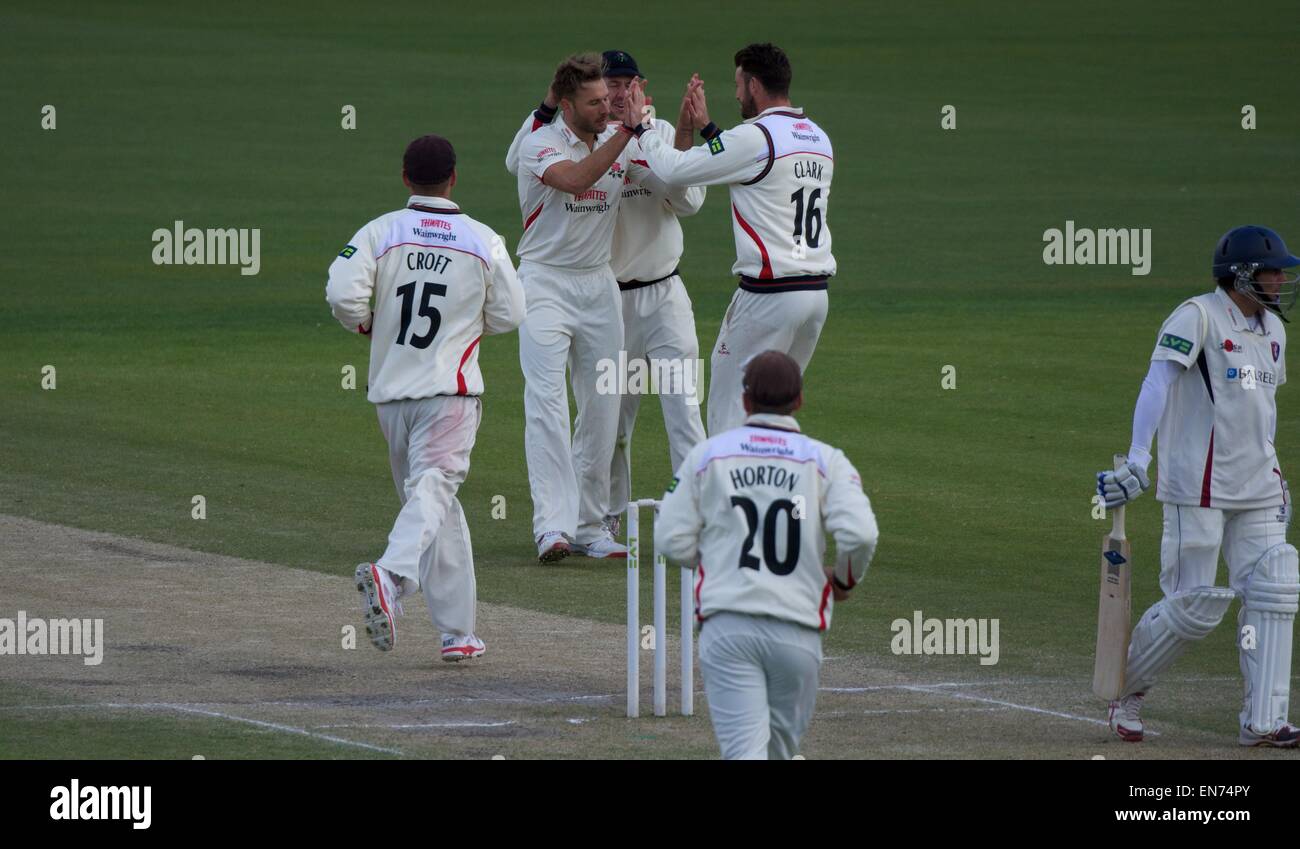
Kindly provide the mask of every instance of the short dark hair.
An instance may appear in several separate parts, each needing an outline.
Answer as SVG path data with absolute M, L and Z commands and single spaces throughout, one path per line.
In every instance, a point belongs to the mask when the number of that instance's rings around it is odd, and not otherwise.
M 583 84 L 603 79 L 606 69 L 606 64 L 602 55 L 595 52 L 571 55 L 557 66 L 552 84 L 552 90 L 557 101 L 567 99 L 571 102 Z
M 745 365 L 743 379 L 744 394 L 750 399 L 753 412 L 787 415 L 797 408 L 802 389 L 802 374 L 797 362 L 787 354 L 774 350 L 767 350 L 756 355 Z
M 428 134 L 412 141 L 406 149 L 403 159 L 403 169 L 408 179 L 414 186 L 427 189 L 440 188 L 450 179 L 456 164 L 456 155 L 453 147 L 447 139 L 435 134 Z
M 735 65 L 748 77 L 757 78 L 769 95 L 780 96 L 788 96 L 792 77 L 792 71 L 788 57 L 782 49 L 770 43 L 756 43 L 745 46 L 735 54 Z

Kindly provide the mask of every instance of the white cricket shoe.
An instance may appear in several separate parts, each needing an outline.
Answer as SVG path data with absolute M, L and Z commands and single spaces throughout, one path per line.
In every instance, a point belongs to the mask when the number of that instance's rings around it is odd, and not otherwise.
M 609 534 L 587 544 L 575 544 L 574 549 L 575 553 L 591 558 L 604 559 L 626 558 L 628 554 L 627 547 L 619 543 Z
M 1296 748 L 1300 743 L 1300 730 L 1288 723 L 1284 723 L 1271 732 L 1264 734 L 1255 731 L 1249 726 L 1245 726 L 1240 730 L 1239 743 L 1244 746 L 1284 748 Z
M 1144 726 L 1139 715 L 1145 693 L 1135 693 L 1117 700 L 1111 701 L 1109 707 L 1109 726 L 1125 742 L 1139 742 L 1143 741 Z
M 483 655 L 485 651 L 485 644 L 473 634 L 467 635 L 456 635 L 443 633 L 442 638 L 441 656 L 443 660 L 449 662 L 458 662 L 463 660 L 477 658 Z
M 571 554 L 571 546 L 565 534 L 560 531 L 552 531 L 544 534 L 537 540 L 539 554 L 538 558 L 539 562 L 546 563 L 558 562 Z
M 373 645 L 381 651 L 389 651 L 394 647 L 396 639 L 395 616 L 401 612 L 396 586 L 387 571 L 372 563 L 358 564 L 355 571 L 356 587 L 362 598 L 363 619 L 366 625 L 366 631 Z

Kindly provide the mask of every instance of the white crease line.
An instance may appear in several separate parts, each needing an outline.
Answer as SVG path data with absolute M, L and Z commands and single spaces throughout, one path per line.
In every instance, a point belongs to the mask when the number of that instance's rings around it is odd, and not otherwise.
M 360 728 L 380 728 L 398 730 L 444 728 L 483 728 L 500 727 L 514 725 L 514 721 L 502 721 L 498 722 L 453 722 L 410 724 L 336 724 L 312 726 L 317 729 Z
M 345 739 L 331 735 L 317 734 L 305 729 L 275 723 L 236 716 L 219 712 L 187 707 L 176 705 L 163 705 L 162 707 L 180 711 L 245 723 L 274 730 L 301 735 L 348 746 L 353 746 L 373 751 L 399 755 L 403 755 L 400 750 L 393 749 Z
M 931 684 L 899 684 L 877 685 L 858 687 L 820 687 L 818 691 L 847 694 L 899 689 L 909 689 L 917 687 L 936 688 L 967 687 L 981 686 L 980 682 L 943 682 Z
M 1003 712 L 1010 709 L 1006 707 L 996 706 L 984 708 L 926 708 L 904 709 L 871 709 L 859 711 L 839 711 L 817 712 L 816 717 L 835 718 L 849 716 L 932 713 L 982 713 Z
M 26 709 L 50 710 L 59 709 L 85 709 L 89 708 L 112 709 L 167 710 L 200 715 L 253 725 L 287 733 L 296 734 L 343 745 L 357 747 L 373 751 L 397 755 L 404 754 L 399 750 L 382 747 L 329 735 L 317 734 L 305 729 L 208 710 L 186 705 L 170 703 L 101 703 L 86 705 L 59 705 L 35 706 Z M 20 707 L 7 709 L 25 709 Z
M 1023 711 L 1082 722 L 1109 728 L 1109 722 L 1105 720 L 1080 716 L 1068 713 L 978 696 L 971 694 L 927 688 L 923 686 L 915 686 L 903 688 L 916 692 L 930 693 L 989 704 L 998 705 Z M 1154 736 L 1160 736 L 1158 732 L 1148 730 L 1144 733 Z
M 271 701 L 186 703 L 186 707 L 204 707 L 214 705 L 225 705 L 241 707 L 295 707 L 344 710 L 427 705 L 466 702 L 482 702 L 508 704 L 543 704 L 609 700 L 624 698 L 623 694 L 590 694 L 560 697 L 533 698 L 519 697 L 449 697 L 438 699 L 390 699 L 360 702 L 275 700 Z M 24 705 L 0 706 L 0 711 L 28 711 L 106 708 L 119 705 L 102 703 L 78 704 Z

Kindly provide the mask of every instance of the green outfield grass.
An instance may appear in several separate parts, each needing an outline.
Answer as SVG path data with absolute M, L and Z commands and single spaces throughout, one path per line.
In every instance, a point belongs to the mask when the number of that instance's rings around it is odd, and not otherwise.
M 691 72 L 702 73 L 717 122 L 736 123 L 731 54 L 747 41 L 774 39 L 792 55 L 795 98 L 833 137 L 838 164 L 828 219 L 840 272 L 830 285 L 831 314 L 807 377 L 805 430 L 843 449 L 860 470 L 883 531 L 878 555 L 859 597 L 838 609 L 827 652 L 888 653 L 889 621 L 921 608 L 927 615 L 1001 618 L 1001 662 L 992 672 L 965 659 L 881 659 L 916 674 L 1088 675 L 1095 627 L 1096 555 L 1104 525 L 1090 516 L 1091 475 L 1126 445 L 1133 404 L 1160 321 L 1181 299 L 1207 289 L 1213 241 L 1235 223 L 1267 223 L 1300 244 L 1296 199 L 1300 88 L 1289 46 L 1300 28 L 1289 4 L 1251 4 L 1229 15 L 1212 3 L 913 3 L 887 10 L 846 3 L 661 3 L 642 9 L 578 3 L 556 8 L 518 2 L 460 7 L 389 4 L 364 11 L 339 3 L 105 6 L 55 2 L 10 4 L 0 15 L 0 221 L 9 243 L 0 253 L 0 511 L 341 575 L 380 552 L 397 505 L 377 420 L 363 393 L 367 343 L 338 327 L 322 298 L 326 269 L 336 252 L 365 221 L 404 202 L 399 157 L 409 138 L 435 130 L 453 140 L 460 156 L 456 200 L 515 244 L 522 230 L 513 179 L 502 165 L 507 143 L 566 52 L 619 47 L 634 53 L 667 116 Z M 622 568 L 576 559 L 540 569 L 531 539 L 517 336 L 484 340 L 485 414 L 462 502 L 471 523 L 482 599 L 613 622 L 622 617 Z M 703 211 L 687 221 L 683 275 L 694 300 L 702 351 L 709 351 L 732 290 L 733 245 L 724 189 L 712 189 Z M 234 267 L 153 266 L 150 233 L 180 218 L 187 226 L 262 228 L 262 272 L 246 278 Z M 1080 226 L 1152 228 L 1153 273 L 1133 277 L 1125 267 L 1045 267 L 1042 232 L 1070 219 Z M 1160 506 L 1148 496 L 1131 509 L 1136 612 L 1156 598 Z M 658 495 L 671 473 L 656 399 L 646 400 L 636 440 L 634 479 L 638 495 Z M 1233 632 L 1224 627 L 1181 664 L 1181 671 L 1235 672 Z M 1278 442 L 1284 468 L 1299 461 L 1300 401 L 1282 390 Z M 27 742 L 6 755 L 61 755 L 69 750 Z M 340 369 L 350 363 L 361 373 L 358 391 L 340 389 Z M 1242 105 L 1256 106 L 1259 130 L 1240 129 Z M 957 130 L 939 129 L 943 105 L 957 106 Z M 57 106 L 57 130 L 40 129 L 42 105 Z M 339 128 L 344 104 L 357 107 L 357 130 Z M 26 735 L 34 721 L 0 718 L 0 727 Z M 57 390 L 41 390 L 42 366 L 57 367 Z M 206 496 L 207 520 L 190 519 L 194 494 Z M 291 741 L 268 755 L 318 754 Z M 957 389 L 940 388 L 943 366 L 956 366 Z M 493 496 L 506 496 L 507 518 L 491 518 Z M 110 738 L 94 754 L 129 754 Z

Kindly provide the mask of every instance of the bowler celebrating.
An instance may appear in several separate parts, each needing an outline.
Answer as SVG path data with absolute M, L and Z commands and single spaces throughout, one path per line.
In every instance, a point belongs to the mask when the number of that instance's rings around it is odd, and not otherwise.
M 380 216 L 361 229 L 330 265 L 326 296 L 334 315 L 348 330 L 370 336 L 368 399 L 377 406 L 380 426 L 388 443 L 393 477 L 402 505 L 382 557 L 355 569 L 367 630 L 379 650 L 393 649 L 401 596 L 422 588 L 432 621 L 442 634 L 442 658 L 450 662 L 483 655 L 486 646 L 475 634 L 476 587 L 469 530 L 456 494 L 468 472 L 470 455 L 480 422 L 483 379 L 477 362 L 480 337 L 514 330 L 524 318 L 524 296 L 502 238 L 488 227 L 464 214 L 449 197 L 456 182 L 455 153 L 448 140 L 429 134 L 410 143 L 403 159 L 403 179 L 411 195 L 405 208 Z
M 520 361 L 525 380 L 525 446 L 534 512 L 533 530 L 540 562 L 554 562 L 575 551 L 592 558 L 626 558 L 626 548 L 615 541 L 606 523 L 610 499 L 610 471 L 618 425 L 620 393 L 600 390 L 602 364 L 617 363 L 624 342 L 619 287 L 609 264 L 616 217 L 626 178 L 639 182 L 645 167 L 629 161 L 627 146 L 633 130 L 620 122 L 611 126 L 602 56 L 586 54 L 570 57 L 558 66 L 551 87 L 563 114 L 561 119 L 526 136 L 519 147 L 517 182 L 524 232 L 517 249 L 521 259 L 519 274 L 528 298 L 527 316 L 520 330 Z M 571 441 L 565 370 L 569 371 L 578 414 Z
M 760 351 L 774 349 L 790 354 L 804 371 L 810 362 L 827 315 L 827 280 L 836 273 L 828 218 L 829 198 L 835 160 L 828 134 L 788 100 L 792 72 L 786 53 L 772 44 L 750 44 L 735 55 L 736 96 L 745 122 L 725 132 L 710 121 L 702 83 L 695 77 L 688 88 L 692 125 L 699 128 L 706 143 L 681 153 L 656 133 L 637 129 L 650 170 L 669 186 L 729 184 L 737 260 L 732 269 L 740 283 L 724 318 L 712 356 L 707 417 L 711 436 L 741 425 L 745 417 L 741 402 L 741 380 L 746 361 Z M 628 96 L 628 123 L 642 120 L 645 98 L 635 82 Z
M 690 449 L 705 438 L 696 383 L 699 351 L 692 305 L 678 268 L 683 251 L 683 230 L 677 218 L 696 214 L 705 199 L 704 187 L 668 187 L 647 171 L 639 184 L 626 177 L 615 225 L 610 263 L 621 291 L 624 343 L 630 368 L 648 365 L 650 373 L 681 378 L 681 385 L 658 386 L 673 469 L 677 467 Z M 619 413 L 618 434 L 610 474 L 611 493 L 606 524 L 615 534 L 631 495 L 631 441 L 641 398 L 639 392 L 629 391 L 623 395 Z M 632 82 L 643 81 L 634 57 L 622 50 L 604 51 L 604 78 L 609 94 L 609 121 L 620 122 L 625 111 L 625 96 Z M 518 174 L 518 149 L 528 135 L 554 122 L 558 105 L 549 89 L 545 100 L 525 120 L 507 152 L 507 169 Z M 653 128 L 671 144 L 681 136 L 668 121 L 656 120 Z M 679 149 L 689 149 L 691 132 L 688 125 Z
M 1295 302 L 1297 277 L 1282 270 L 1300 264 L 1273 230 L 1257 226 L 1234 227 L 1219 240 L 1212 259 L 1216 290 L 1184 301 L 1162 325 L 1136 405 L 1126 467 L 1097 474 L 1097 489 L 1109 508 L 1125 504 L 1149 488 L 1150 441 L 1158 429 L 1159 477 L 1156 496 L 1164 505 L 1160 584 L 1164 597 L 1144 613 L 1131 634 L 1124 696 L 1110 704 L 1110 726 L 1124 741 L 1140 742 L 1145 734 L 1140 709 L 1151 687 L 1191 644 L 1206 637 L 1221 621 L 1235 596 L 1240 598 L 1238 643 L 1245 690 L 1239 720 L 1241 745 L 1292 748 L 1300 741 L 1300 731 L 1288 723 L 1293 627 L 1300 591 L 1300 564 L 1296 548 L 1286 542 L 1290 504 L 1274 445 L 1277 415 L 1275 391 L 1286 379 L 1286 313 Z M 1228 589 L 1215 585 L 1220 548 L 1228 566 Z

